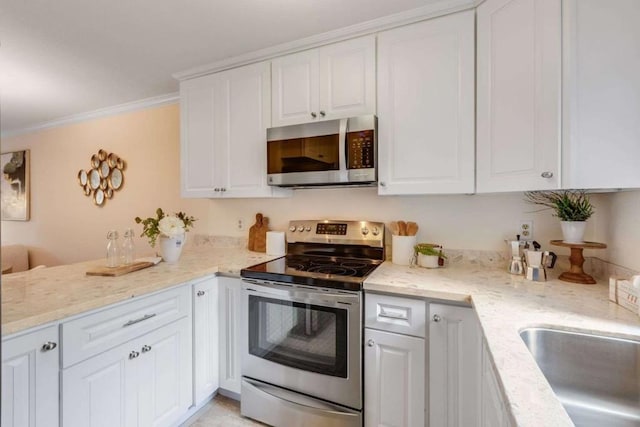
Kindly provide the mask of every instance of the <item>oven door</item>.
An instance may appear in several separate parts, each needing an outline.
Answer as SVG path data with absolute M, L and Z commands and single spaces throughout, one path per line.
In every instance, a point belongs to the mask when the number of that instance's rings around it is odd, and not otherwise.
M 359 292 L 341 292 L 329 289 L 320 289 L 283 284 L 259 284 L 243 281 L 242 314 L 243 321 L 242 372 L 243 376 L 320 398 L 358 410 L 362 409 L 361 326 L 361 304 Z

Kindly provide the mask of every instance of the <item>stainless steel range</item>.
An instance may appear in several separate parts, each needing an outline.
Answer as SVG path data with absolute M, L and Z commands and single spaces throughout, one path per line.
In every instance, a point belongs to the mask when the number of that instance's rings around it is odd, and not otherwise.
M 242 306 L 243 340 L 241 414 L 275 426 L 335 427 L 362 426 L 362 285 L 364 280 L 384 259 L 384 224 L 364 221 L 291 221 L 287 234 L 288 252 L 286 256 L 241 270 L 243 285 Z

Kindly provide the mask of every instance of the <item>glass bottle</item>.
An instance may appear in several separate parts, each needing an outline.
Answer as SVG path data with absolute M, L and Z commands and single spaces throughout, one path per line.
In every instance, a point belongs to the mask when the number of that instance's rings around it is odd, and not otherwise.
M 122 265 L 128 265 L 133 263 L 135 258 L 135 248 L 133 239 L 134 233 L 132 228 L 127 228 L 124 233 L 124 241 L 123 241 L 121 254 L 122 258 Z
M 117 267 L 120 262 L 120 250 L 118 240 L 118 232 L 115 230 L 110 230 L 107 234 L 108 241 L 107 246 L 106 267 Z

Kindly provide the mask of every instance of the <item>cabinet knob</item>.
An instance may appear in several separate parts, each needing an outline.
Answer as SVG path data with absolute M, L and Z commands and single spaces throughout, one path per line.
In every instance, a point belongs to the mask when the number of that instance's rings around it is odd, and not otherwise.
M 220 191 L 222 192 L 226 192 L 227 191 L 226 188 L 221 188 Z
M 550 171 L 546 171 L 541 173 L 541 177 L 544 178 L 548 179 L 553 177 L 554 173 Z
M 382 187 L 386 187 L 386 183 L 381 181 L 380 183 L 379 181 L 379 185 Z
M 49 351 L 54 349 L 57 347 L 57 343 L 49 341 L 49 342 L 44 343 L 41 349 L 44 353 L 44 351 Z
M 197 292 L 197 296 L 200 297 L 205 295 L 205 291 L 200 290 Z
M 129 358 L 130 360 L 139 357 L 140 353 L 136 351 L 131 351 L 129 355 Z
M 434 315 L 433 316 L 433 321 L 436 322 L 436 323 L 441 321 L 442 320 L 441 316 L 440 316 L 436 314 Z
M 325 111 L 321 111 L 319 112 L 322 117 L 325 117 L 326 114 Z
M 215 192 L 219 192 L 220 190 L 220 188 L 215 188 L 214 190 Z
M 373 339 L 369 339 L 367 342 L 367 346 L 369 347 L 373 347 L 375 344 L 375 343 Z
M 317 114 L 315 112 L 311 112 L 311 116 L 314 118 L 318 117 L 317 116 Z
M 148 345 L 144 345 L 141 350 L 143 354 L 144 353 L 149 352 L 152 348 L 152 347 Z

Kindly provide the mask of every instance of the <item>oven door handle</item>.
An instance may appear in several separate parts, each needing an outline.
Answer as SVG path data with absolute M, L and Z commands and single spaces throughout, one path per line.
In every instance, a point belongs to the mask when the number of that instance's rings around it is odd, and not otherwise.
M 294 291 L 287 289 L 279 289 L 268 286 L 254 284 L 246 281 L 244 288 L 247 292 L 264 296 L 295 302 L 306 303 L 315 301 L 320 302 L 330 302 L 348 304 L 353 305 L 359 303 L 360 297 L 356 295 L 343 294 L 301 290 Z

